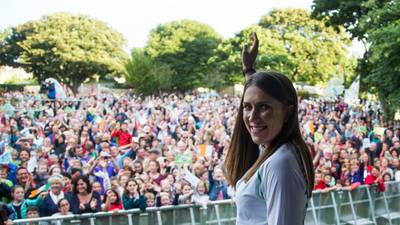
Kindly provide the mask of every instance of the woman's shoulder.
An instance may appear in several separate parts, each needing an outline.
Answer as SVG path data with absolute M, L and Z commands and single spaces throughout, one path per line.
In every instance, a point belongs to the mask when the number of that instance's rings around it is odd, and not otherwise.
M 272 164 L 270 163 L 278 164 L 283 162 L 287 162 L 287 160 L 289 160 L 296 159 L 294 146 L 291 144 L 287 143 L 282 145 L 264 162 L 264 164 Z
M 262 166 L 260 171 L 258 171 L 257 176 L 261 183 L 267 182 L 269 187 L 276 186 L 280 188 L 287 187 L 296 187 L 298 188 L 303 187 L 305 190 L 305 181 L 300 167 L 298 162 L 296 158 L 297 156 L 295 147 L 290 144 L 285 144 L 278 148 L 276 152 L 264 162 Z
M 281 172 L 288 171 L 300 169 L 298 164 L 297 162 L 296 155 L 295 151 L 296 151 L 293 145 L 288 143 L 280 146 L 263 164 L 260 169 L 269 171 L 273 171 L 281 173 Z

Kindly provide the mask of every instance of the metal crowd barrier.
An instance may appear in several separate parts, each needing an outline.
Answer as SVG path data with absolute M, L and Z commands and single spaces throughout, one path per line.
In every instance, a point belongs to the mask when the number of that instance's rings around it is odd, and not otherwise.
M 354 190 L 340 190 L 329 192 L 314 191 L 312 197 L 309 201 L 305 221 L 305 225 L 338 225 L 347 224 L 362 225 L 366 224 L 383 225 L 391 225 L 400 224 L 400 182 L 386 182 L 386 192 L 381 192 L 374 186 L 361 186 Z M 93 214 L 89 214 L 75 215 L 18 220 L 13 221 L 15 225 L 235 225 L 236 207 L 233 201 L 227 200 L 214 202 L 206 207 L 194 205 L 184 205 L 146 208 L 146 212 L 142 212 L 138 209 L 127 210 L 123 210 L 116 212 L 101 212 Z
M 400 182 L 385 182 L 385 192 L 381 192 L 377 186 L 369 186 L 363 185 L 352 191 L 344 189 L 331 192 L 314 191 L 312 197 L 309 201 L 309 207 L 307 211 L 305 224 L 330 225 L 340 225 L 344 224 L 365 225 L 371 224 L 376 225 L 400 225 Z

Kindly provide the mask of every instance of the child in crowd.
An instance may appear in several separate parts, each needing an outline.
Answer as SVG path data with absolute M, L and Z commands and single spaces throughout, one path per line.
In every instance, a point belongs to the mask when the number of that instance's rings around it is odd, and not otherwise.
M 201 181 L 197 185 L 195 194 L 193 195 L 193 199 L 194 203 L 198 205 L 205 206 L 210 203 L 211 203 L 210 199 L 208 193 L 207 195 L 208 191 L 205 182 Z
M 144 195 L 143 194 L 144 189 L 142 188 L 140 189 L 138 184 L 136 180 L 134 179 L 129 179 L 126 183 L 122 197 L 123 207 L 125 209 L 127 209 L 140 208 L 143 212 L 147 206 L 146 203 L 146 199 Z
M 23 187 L 18 185 L 17 185 L 12 188 L 11 195 L 13 200 L 12 201 L 9 205 L 9 206 L 14 212 L 16 216 L 16 219 L 23 219 L 27 218 L 27 210 L 29 206 L 33 206 L 37 207 L 42 203 L 44 198 L 47 196 L 47 192 L 43 192 L 34 199 L 26 199 L 24 198 L 25 192 Z
M 374 166 L 372 169 L 371 173 L 367 175 L 367 176 L 365 179 L 365 184 L 368 185 L 372 185 L 377 184 L 379 188 L 381 191 L 385 191 L 385 187 L 383 178 L 382 174 L 381 174 L 378 166 Z
M 103 211 L 115 211 L 122 210 L 123 206 L 118 193 L 117 191 L 113 189 L 110 189 L 106 191 L 103 202 L 102 206 L 101 206 Z

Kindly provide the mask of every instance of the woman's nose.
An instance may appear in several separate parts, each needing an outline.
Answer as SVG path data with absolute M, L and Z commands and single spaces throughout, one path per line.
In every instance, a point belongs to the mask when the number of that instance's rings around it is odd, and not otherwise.
M 253 121 L 257 119 L 258 118 L 258 114 L 257 110 L 253 109 L 252 109 L 249 114 L 249 121 Z

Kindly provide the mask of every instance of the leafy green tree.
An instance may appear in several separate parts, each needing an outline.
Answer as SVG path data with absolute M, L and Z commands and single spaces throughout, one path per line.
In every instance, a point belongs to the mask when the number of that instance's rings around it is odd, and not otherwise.
M 131 57 L 125 67 L 126 69 L 125 77 L 126 79 L 126 84 L 134 88 L 135 92 L 138 94 L 149 95 L 153 94 L 157 92 L 166 91 L 172 89 L 172 77 L 175 72 L 167 65 L 163 63 L 157 62 L 147 55 L 143 49 L 134 48 L 131 52 Z
M 2 30 L 0 30 L 0 41 L 2 41 L 8 36 L 11 34 L 12 30 L 11 28 L 6 28 Z
M 300 9 L 277 9 L 262 17 L 258 24 L 246 28 L 234 37 L 224 42 L 218 47 L 217 54 L 210 61 L 217 64 L 219 68 L 229 74 L 225 80 L 228 83 L 237 81 L 244 76 L 240 73 L 241 69 L 241 50 L 243 43 L 248 42 L 251 32 L 256 31 L 259 38 L 260 44 L 259 56 L 257 60 L 257 69 L 262 70 L 272 70 L 279 71 L 287 75 L 294 81 L 304 83 L 313 84 L 326 82 L 333 75 L 339 75 L 339 67 L 345 67 L 348 60 L 347 55 L 347 48 L 350 44 L 350 39 L 345 33 L 343 28 L 338 31 L 326 26 L 323 22 L 312 18 L 308 11 Z
M 124 70 L 124 64 L 127 58 L 126 54 L 122 48 L 125 42 L 121 34 L 106 25 L 104 22 L 81 15 L 74 15 L 66 13 L 57 13 L 52 15 L 42 17 L 41 19 L 28 22 L 13 28 L 11 34 L 0 42 L 0 64 L 9 65 L 15 67 L 21 67 L 28 72 L 32 72 L 39 82 L 49 77 L 53 77 L 69 86 L 75 94 L 80 84 L 96 75 L 103 77 L 110 74 L 119 76 L 123 74 Z
M 387 119 L 392 120 L 395 112 L 400 108 L 400 92 L 398 91 L 400 84 L 400 41 L 398 37 L 400 33 L 400 1 L 378 0 L 353 0 L 349 1 L 339 0 L 314 0 L 314 7 L 313 15 L 318 18 L 329 16 L 327 22 L 333 26 L 344 25 L 354 38 L 356 38 L 364 42 L 366 50 L 363 57 L 358 62 L 357 71 L 361 76 L 364 84 L 369 92 L 377 93 L 384 110 Z
M 215 49 L 221 41 L 221 37 L 209 26 L 192 20 L 182 20 L 180 21 L 175 21 L 161 25 L 152 30 L 149 36 L 149 40 L 145 49 L 151 58 L 159 62 L 169 65 L 175 73 L 172 78 L 172 85 L 175 90 L 186 90 L 197 87 L 211 85 L 205 78 L 213 69 L 208 61 L 214 54 Z
M 393 1 L 386 4 L 379 8 L 375 5 L 375 1 L 369 1 L 368 3 L 377 7 L 372 10 L 370 10 L 366 16 L 361 18 L 361 24 L 367 28 L 367 33 L 370 46 L 368 53 L 364 58 L 366 58 L 366 65 L 369 73 L 365 77 L 365 81 L 368 86 L 372 87 L 375 92 L 378 93 L 379 98 L 386 113 L 388 119 L 392 119 L 396 110 L 400 110 L 400 93 L 399 89 L 400 85 L 400 41 L 399 37 L 400 31 L 400 1 Z

